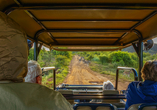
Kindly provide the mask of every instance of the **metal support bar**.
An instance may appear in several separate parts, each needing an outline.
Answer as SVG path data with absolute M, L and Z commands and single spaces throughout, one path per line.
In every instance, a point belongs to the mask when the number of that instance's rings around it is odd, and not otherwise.
M 136 44 L 134 43 L 132 44 L 139 58 L 139 81 L 142 81 L 141 74 L 141 70 L 143 66 L 143 44 L 142 40 L 138 40 L 140 41 Z
M 147 10 L 154 10 L 153 12 L 146 17 L 141 21 L 140 21 L 129 29 L 129 32 L 127 32 L 120 37 L 114 44 L 118 43 L 121 39 L 125 37 L 127 34 L 133 30 L 138 26 L 152 17 L 157 14 L 157 4 L 155 3 L 148 3 L 150 4 L 144 3 L 112 3 L 94 3 L 79 3 L 63 4 L 65 3 L 61 4 L 37 4 L 33 6 L 33 4 L 27 4 L 21 5 L 23 4 L 19 1 L 21 0 L 13 0 L 21 7 L 13 6 L 9 7 L 2 11 L 5 12 L 7 14 L 11 13 L 12 11 L 16 9 L 21 10 L 25 10 L 38 24 L 42 26 L 44 30 L 46 30 L 46 26 L 44 29 L 44 25 L 29 11 L 26 10 L 55 10 L 61 9 L 64 10 L 80 10 L 85 9 L 83 10 L 89 9 L 87 10 L 91 9 L 106 10 L 104 9 L 117 10 Z M 48 32 L 48 33 L 55 42 L 56 43 L 58 43 L 53 37 L 51 33 Z
M 38 48 L 38 55 L 39 55 L 41 48 L 43 44 L 41 42 Z
M 86 33 L 90 32 L 88 33 L 93 32 L 126 32 L 130 30 L 126 29 L 120 29 L 122 30 L 118 29 L 51 29 L 43 30 L 44 29 L 37 31 L 35 35 L 36 35 L 37 39 L 41 33 L 46 32 L 59 32 L 59 33 L 63 32 L 72 33 L 70 32 L 74 33 L 72 32 L 77 33 L 81 33 L 82 32 L 83 33 L 88 32 Z
M 142 20 L 140 21 L 136 24 L 130 28 L 130 31 L 134 30 L 135 28 L 143 23 L 152 17 L 157 14 L 157 11 L 154 11 L 151 13 Z
M 130 3 L 119 3 L 115 4 L 115 3 L 110 4 L 106 3 L 93 3 L 95 4 L 89 3 L 78 3 L 64 4 L 66 3 L 62 4 L 58 4 L 52 3 L 54 4 L 49 3 L 51 4 L 38 4 L 34 5 L 30 4 L 24 4 L 24 6 L 22 7 L 18 7 L 14 6 L 6 8 L 9 10 L 10 8 L 14 9 L 27 10 L 55 10 L 59 9 L 58 10 L 62 9 L 64 10 L 68 9 L 67 10 L 71 9 L 71 10 L 75 9 L 79 10 L 78 9 L 105 9 L 116 10 L 114 9 L 123 10 L 134 10 L 132 9 L 141 10 L 157 10 L 157 4 L 155 3 L 151 4 L 145 3 L 146 4 L 142 3 L 141 4 L 135 3 L 136 4 Z
M 134 43 L 132 43 L 132 45 L 134 48 L 134 49 L 138 56 L 139 58 L 138 50 L 139 50 L 137 45 Z
M 56 90 L 56 78 L 55 69 L 53 69 L 53 89 Z
M 127 21 L 128 22 L 132 21 L 137 22 L 141 20 L 137 19 L 39 19 L 40 22 L 90 22 L 88 21 L 95 22 L 99 21 L 98 22 L 100 21 L 105 22 L 106 21 L 119 22 L 119 21 L 122 22 L 124 21 L 125 23 Z
M 56 37 L 56 39 L 118 39 L 120 37 L 84 37 L 80 36 L 82 37 Z
M 76 99 L 126 99 L 125 95 L 116 95 L 112 94 L 110 95 L 96 94 L 62 94 L 65 98 L 70 100 L 71 99 L 75 100 Z
M 128 67 L 117 67 L 116 73 L 116 77 L 115 88 L 117 91 L 118 87 L 118 80 L 119 74 L 119 70 L 132 70 L 132 71 L 134 74 L 134 81 L 138 81 L 138 75 L 136 69 Z
M 34 43 L 34 60 L 37 61 L 38 53 L 38 43 L 37 39 Z
M 33 14 L 34 13 L 30 13 L 32 12 L 26 10 L 25 12 L 32 18 L 45 30 L 47 30 L 47 28 L 39 21 L 38 20 Z M 51 38 L 52 40 L 53 38 L 53 40 L 57 45 L 58 43 L 55 39 L 52 34 L 48 32 L 48 33 Z M 36 35 L 35 36 L 36 38 Z
M 127 32 L 125 32 L 118 40 L 113 43 L 116 44 L 129 33 Z
M 33 15 L 34 14 L 27 10 L 24 11 L 32 18 L 45 30 L 47 30 L 45 26 Z M 19 8 L 22 7 L 23 7 L 23 6 L 20 0 L 14 0 L 16 4 L 20 6 Z M 53 39 L 56 44 L 58 44 L 58 43 L 54 38 L 51 33 L 48 32 L 49 36 Z
M 53 50 L 60 51 L 114 51 L 119 50 L 119 48 L 113 49 L 58 49 L 51 47 Z
M 119 70 L 117 68 L 116 73 L 116 79 L 115 86 L 115 90 L 119 89 L 118 88 L 118 80 L 119 74 Z
M 121 39 L 125 37 L 128 33 L 134 31 L 135 33 L 142 34 L 137 30 L 135 30 L 135 28 L 143 23 L 152 17 L 157 14 L 157 11 L 153 11 L 152 13 L 147 16 L 142 20 L 137 23 L 129 29 L 129 32 L 127 32 L 121 36 L 122 37 L 118 39 L 114 44 L 118 43 Z M 141 36 L 141 35 L 140 34 L 140 36 Z
M 138 49 L 139 63 L 139 81 L 142 81 L 141 74 L 141 70 L 143 66 L 143 44 L 142 40 L 140 40 L 138 45 Z

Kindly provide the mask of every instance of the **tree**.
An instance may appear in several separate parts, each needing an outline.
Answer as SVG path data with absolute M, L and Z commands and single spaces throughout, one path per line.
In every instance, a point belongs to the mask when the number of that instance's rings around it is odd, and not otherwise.
M 99 58 L 101 63 L 104 64 L 106 62 L 108 62 L 108 57 L 105 55 L 100 55 Z
M 34 58 L 34 49 L 30 49 L 29 52 L 28 61 L 31 60 L 35 59 Z
M 125 62 L 123 63 L 127 66 L 133 66 L 133 62 L 128 52 L 116 51 L 114 52 L 113 52 L 109 55 L 110 59 L 111 62 L 112 60 L 112 63 L 117 62 L 117 63 L 120 62 Z
M 90 61 L 95 57 L 91 54 L 90 54 L 87 59 L 88 60 Z
M 69 60 L 66 56 L 58 55 L 57 55 L 55 59 L 56 59 L 56 66 L 55 64 L 56 68 L 61 68 L 69 65 Z

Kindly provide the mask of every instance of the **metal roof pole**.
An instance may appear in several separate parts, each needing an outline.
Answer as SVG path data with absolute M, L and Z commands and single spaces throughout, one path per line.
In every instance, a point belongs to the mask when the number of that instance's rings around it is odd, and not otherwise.
M 34 45 L 34 60 L 37 61 L 38 53 L 38 42 L 39 41 L 35 40 Z
M 137 44 L 133 43 L 132 44 L 139 58 L 139 75 L 138 73 L 139 77 L 139 79 L 138 77 L 139 81 L 142 81 L 141 74 L 141 70 L 143 66 L 143 36 L 141 32 L 137 30 L 134 31 L 134 32 L 139 38 L 139 42 Z
M 53 69 L 53 88 L 55 91 L 56 87 L 56 76 L 55 69 Z
M 141 70 L 143 66 L 143 44 L 142 40 L 139 40 L 138 47 L 140 49 L 138 49 L 139 63 L 139 81 L 142 81 L 141 74 Z

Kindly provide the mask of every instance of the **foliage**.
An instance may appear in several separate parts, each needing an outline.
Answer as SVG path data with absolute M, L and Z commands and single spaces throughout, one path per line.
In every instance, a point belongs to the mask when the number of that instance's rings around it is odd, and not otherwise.
M 46 51 L 45 49 L 41 49 L 40 53 L 38 57 L 38 62 L 42 68 L 43 67 L 55 66 L 57 70 L 56 79 L 57 85 L 63 82 L 68 73 L 69 69 L 68 67 L 72 58 L 73 55 L 79 55 L 85 59 L 88 60 L 92 61 L 91 62 L 89 65 L 92 70 L 105 75 L 110 75 L 115 76 L 117 66 L 124 66 L 133 67 L 138 70 L 138 61 L 139 59 L 136 53 L 135 52 L 133 53 L 121 51 L 107 52 L 99 52 L 101 51 L 95 52 L 89 52 L 83 51 L 85 52 L 81 52 L 55 51 L 56 50 Z M 52 72 L 49 72 L 49 74 L 44 76 L 43 77 L 43 85 L 52 88 L 53 84 L 53 79 L 52 81 L 53 76 Z M 157 54 L 152 55 L 149 53 L 145 53 L 145 52 L 143 53 L 144 63 L 148 60 L 152 60 L 157 59 Z M 28 60 L 33 60 L 34 58 L 34 50 L 32 49 L 30 49 L 29 53 Z M 133 75 L 129 75 L 132 76 L 129 78 L 121 73 L 120 76 L 120 78 L 131 80 L 133 79 Z
M 66 56 L 67 58 L 71 58 L 72 56 L 72 52 L 66 51 L 60 51 L 52 50 L 50 51 L 54 54 L 53 55 L 57 56 L 58 55 Z
M 91 61 L 94 57 L 94 55 L 90 54 L 87 59 L 87 60 Z
M 28 61 L 31 60 L 35 59 L 34 58 L 34 49 L 30 49 L 29 52 Z
M 104 63 L 109 61 L 108 57 L 105 55 L 100 55 L 99 57 L 100 61 L 102 64 L 103 66 Z
M 67 57 L 66 56 L 58 55 L 57 55 L 55 59 L 56 59 L 56 66 L 55 64 L 56 68 L 59 68 L 64 67 L 69 65 L 69 61 Z
M 70 52 L 64 51 L 66 52 L 51 50 L 52 51 L 48 51 L 43 48 L 42 50 L 41 48 L 38 58 L 38 63 L 39 63 L 41 67 L 46 67 L 55 66 L 56 70 L 59 71 L 57 75 L 56 73 L 56 83 L 57 85 L 63 82 L 68 73 L 69 69 L 68 67 L 70 63 L 72 56 L 72 52 Z M 46 73 L 42 78 L 42 84 L 50 88 L 52 88 L 53 84 L 53 72 L 51 71 L 49 71 L 48 76 Z M 34 49 L 30 49 L 29 52 L 28 61 L 34 59 Z
M 128 52 L 116 51 L 114 52 L 112 52 L 109 56 L 110 61 L 113 63 L 115 63 L 115 62 L 123 66 L 125 65 L 126 66 L 132 66 L 133 64 L 133 62 Z

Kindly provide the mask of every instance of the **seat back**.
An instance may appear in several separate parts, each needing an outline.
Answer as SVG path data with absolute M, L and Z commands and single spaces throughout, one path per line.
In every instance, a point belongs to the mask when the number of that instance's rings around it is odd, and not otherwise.
M 62 94 L 73 94 L 73 91 L 71 90 L 58 90 L 58 92 L 60 92 Z M 74 100 L 67 100 L 70 104 L 74 104 Z
M 111 104 L 99 103 L 82 103 L 80 104 L 75 104 L 73 108 L 75 109 L 73 110 L 116 110 L 117 108 Z
M 149 103 L 147 104 L 136 104 L 132 105 L 127 109 L 130 110 L 157 110 L 157 103 Z
M 119 91 L 117 90 L 103 90 L 103 94 L 106 95 L 110 95 L 108 94 L 114 95 L 112 94 L 117 95 L 119 94 Z
M 118 95 L 119 93 L 119 91 L 117 90 L 103 90 L 103 94 L 106 95 Z M 102 102 L 105 103 L 119 103 L 120 101 L 120 99 L 103 99 Z
M 93 109 L 89 106 L 78 106 L 76 110 L 91 110 Z

